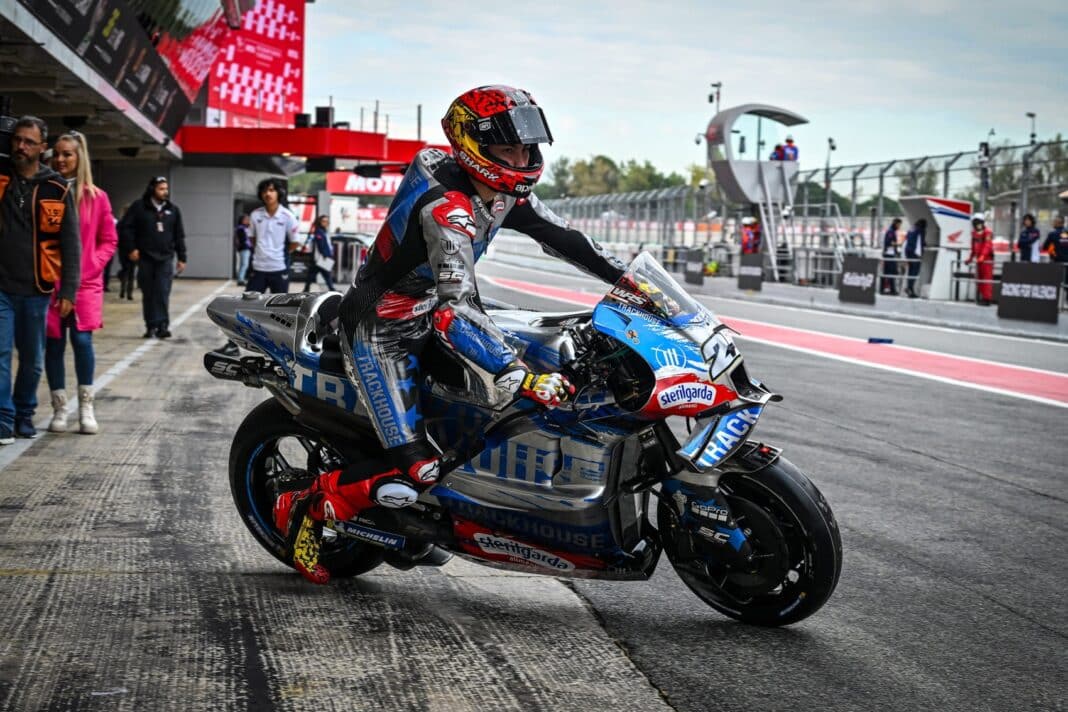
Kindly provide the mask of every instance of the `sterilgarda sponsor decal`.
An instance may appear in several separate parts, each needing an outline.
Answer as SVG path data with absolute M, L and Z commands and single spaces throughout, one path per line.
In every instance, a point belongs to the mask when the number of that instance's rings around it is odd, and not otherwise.
M 692 372 L 680 375 L 659 379 L 648 402 L 641 412 L 652 415 L 695 415 L 719 404 L 737 398 L 737 393 L 728 387 L 714 384 L 702 380 Z
M 576 567 L 570 562 L 558 555 L 509 538 L 483 532 L 474 535 L 473 540 L 482 552 L 492 555 L 504 555 L 510 560 L 523 564 L 560 571 L 571 571 Z
M 566 573 L 581 569 L 604 569 L 606 564 L 596 557 L 570 553 L 563 553 L 517 539 L 505 532 L 492 531 L 479 524 L 456 517 L 454 521 L 454 530 L 461 545 L 468 553 L 481 558 L 537 569 L 542 571 Z

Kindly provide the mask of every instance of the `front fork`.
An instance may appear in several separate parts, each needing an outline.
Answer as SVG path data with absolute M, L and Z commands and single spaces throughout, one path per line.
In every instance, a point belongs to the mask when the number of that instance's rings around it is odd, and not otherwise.
M 661 486 L 657 494 L 674 514 L 681 528 L 690 532 L 692 542 L 725 563 L 747 568 L 752 564 L 754 550 L 748 539 L 745 528 L 736 521 L 723 490 L 719 486 L 720 471 L 696 473 L 688 469 L 688 463 L 677 455 L 678 441 L 665 422 L 660 421 L 641 433 L 639 441 L 642 447 L 643 461 L 648 477 L 656 477 Z M 693 555 L 701 555 L 695 548 Z
M 747 567 L 751 564 L 754 551 L 747 537 L 747 530 L 736 521 L 724 493 L 717 484 L 718 476 L 700 475 L 693 477 L 693 473 L 683 472 L 662 481 L 661 495 L 677 518 L 681 527 L 690 532 L 697 542 L 704 544 L 701 548 L 727 563 Z

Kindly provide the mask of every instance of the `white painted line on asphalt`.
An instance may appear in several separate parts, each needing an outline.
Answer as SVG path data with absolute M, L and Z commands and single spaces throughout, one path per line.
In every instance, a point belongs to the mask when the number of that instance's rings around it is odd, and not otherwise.
M 820 316 L 832 314 L 836 317 L 864 322 L 883 324 L 890 322 L 901 326 L 953 334 L 966 334 L 971 336 L 1029 343 L 1040 342 L 1044 345 L 1068 348 L 1068 342 L 1048 340 L 1028 337 L 993 333 L 985 331 L 977 331 L 961 328 L 938 326 L 887 317 L 870 317 L 816 309 L 748 300 L 731 297 L 702 294 L 694 294 L 697 298 L 735 303 L 745 306 L 756 306 L 791 311 Z M 496 262 L 497 266 L 528 272 L 538 275 L 542 281 L 545 277 L 545 272 L 504 262 Z M 566 278 L 578 280 L 599 286 L 604 283 L 580 274 L 572 275 L 559 275 Z
M 916 377 L 948 384 L 1015 398 L 1023 399 L 1043 404 L 1064 408 L 1068 408 L 1068 403 L 1033 395 L 965 381 L 948 378 L 915 370 L 906 369 L 801 347 L 782 343 L 770 340 L 737 334 L 734 338 L 741 340 L 750 341 L 766 345 L 838 361 L 858 366 L 878 369 L 909 376 Z
M 106 387 L 142 356 L 160 344 L 162 340 L 153 338 L 138 347 L 114 364 L 99 378 L 94 378 L 94 393 L 98 392 Z M 48 435 L 55 435 L 47 430 L 51 415 L 45 415 L 35 425 L 39 434 L 35 439 L 16 439 L 15 443 L 0 448 L 0 472 L 18 458 L 36 442 Z M 226 282 L 186 310 L 171 323 L 173 327 L 177 328 L 194 315 L 202 311 L 207 304 L 233 283 L 231 279 Z M 72 398 L 68 405 L 68 415 L 77 415 L 77 398 Z

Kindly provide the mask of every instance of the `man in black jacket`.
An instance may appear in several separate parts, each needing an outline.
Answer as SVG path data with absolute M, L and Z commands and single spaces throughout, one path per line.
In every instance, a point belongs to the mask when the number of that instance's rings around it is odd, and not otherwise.
M 28 438 L 36 436 L 33 417 L 37 402 L 36 393 L 43 367 L 46 316 L 51 294 L 59 283 L 56 307 L 63 318 L 71 312 L 81 276 L 81 247 L 78 218 L 73 194 L 67 182 L 57 173 L 39 163 L 46 144 L 47 126 L 40 118 L 25 116 L 16 122 L 11 142 L 11 161 L 0 166 L 0 237 L 4 246 L 0 253 L 0 446 L 12 443 L 15 435 Z M 12 347 L 18 350 L 19 364 L 13 392 L 11 379 Z
M 138 264 L 138 283 L 142 291 L 143 313 L 146 329 L 143 337 L 169 338 L 169 297 L 174 276 L 185 270 L 187 257 L 184 231 L 180 211 L 169 199 L 169 185 L 166 177 L 155 177 L 150 180 L 142 198 L 132 203 L 119 225 L 120 251 Z

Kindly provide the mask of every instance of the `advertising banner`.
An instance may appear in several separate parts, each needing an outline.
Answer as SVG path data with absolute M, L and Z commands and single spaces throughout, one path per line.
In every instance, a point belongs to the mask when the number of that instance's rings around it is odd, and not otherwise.
M 763 256 L 760 254 L 742 254 L 740 257 L 740 263 L 738 277 L 738 289 L 747 290 L 761 291 L 763 279 Z
M 1059 301 L 1061 285 L 1064 279 L 1065 266 L 1060 263 L 1041 263 L 1010 262 L 1003 264 L 998 301 L 998 317 L 1052 323 L 1057 323 L 1059 315 Z
M 305 11 L 305 0 L 259 0 L 253 9 L 243 16 L 241 29 L 232 32 L 225 43 L 208 79 L 207 125 L 244 128 L 265 127 L 287 128 L 294 126 L 295 115 L 303 109 L 303 70 Z
M 208 76 L 231 32 L 220 10 L 215 9 L 212 15 L 193 27 L 189 33 L 181 37 L 166 32 L 161 34 L 156 45 L 157 51 L 170 68 L 171 72 L 190 102 L 195 101 L 197 95 Z
M 384 174 L 380 177 L 371 178 L 360 176 L 350 172 L 339 171 L 327 172 L 326 181 L 326 190 L 335 195 L 360 195 L 391 196 L 395 195 L 403 179 L 403 174 Z
M 167 133 L 173 135 L 188 112 L 190 101 L 157 51 L 138 17 L 123 0 L 20 0 L 24 6 L 147 118 Z
M 839 301 L 846 302 L 868 304 L 874 305 L 876 300 L 876 284 L 880 263 L 879 259 L 862 257 L 854 255 L 847 255 L 844 259 L 842 271 L 839 282 Z

